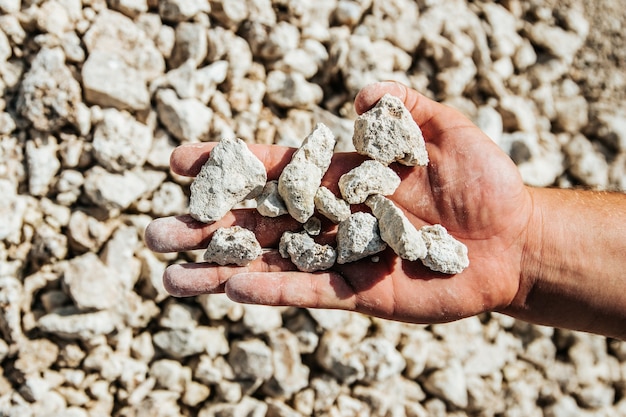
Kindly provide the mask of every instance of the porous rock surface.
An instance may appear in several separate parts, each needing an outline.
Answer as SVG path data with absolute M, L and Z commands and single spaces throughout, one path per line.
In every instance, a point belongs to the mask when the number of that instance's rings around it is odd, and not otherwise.
M 394 322 L 338 310 L 268 307 L 236 304 L 221 293 L 181 299 L 168 296 L 161 281 L 167 264 L 202 260 L 204 250 L 157 255 L 145 247 L 142 232 L 153 217 L 186 213 L 189 179 L 169 172 L 170 151 L 182 142 L 239 137 L 246 142 L 298 146 L 320 120 L 337 136 L 336 151 L 353 151 L 354 95 L 370 81 L 397 80 L 462 111 L 514 159 L 526 184 L 626 191 L 626 84 L 624 80 L 626 11 L 622 0 L 504 1 L 420 1 L 122 0 L 0 0 L 0 401 L 0 416 L 132 417 L 148 416 L 455 416 L 626 416 L 626 343 L 608 338 L 530 324 L 494 312 L 452 323 L 424 326 Z M 131 117 L 154 137 L 146 160 L 144 142 L 130 153 L 99 154 L 92 140 L 110 109 L 129 114 L 108 131 L 128 132 Z M 159 107 L 157 98 L 164 89 L 178 97 Z M 127 141 L 107 134 L 113 149 Z M 124 170 L 104 164 L 120 156 Z M 184 111 L 203 108 L 196 118 Z
M 220 228 L 215 231 L 211 240 L 203 257 L 205 261 L 216 263 L 220 265 L 235 264 L 239 266 L 245 266 L 257 258 L 262 254 L 262 249 L 253 232 L 239 226 L 234 226 L 227 228 Z
M 365 203 L 371 209 L 373 214 L 378 220 L 381 236 L 383 240 L 393 249 L 395 253 L 403 259 L 411 261 L 415 261 L 419 259 L 424 259 L 427 254 L 427 249 L 421 234 L 398 207 L 390 200 L 381 195 L 377 194 L 369 197 Z
M 256 207 L 260 214 L 267 217 L 276 217 L 289 213 L 283 200 L 278 191 L 278 180 L 273 180 L 266 183 L 260 195 L 256 197 Z
M 284 232 L 280 240 L 279 247 L 279 252 L 283 258 L 289 258 L 297 267 L 300 271 L 307 272 L 313 272 L 328 269 L 334 265 L 337 258 L 337 254 L 333 246 L 317 244 L 307 233 Z
M 349 204 L 344 200 L 335 196 L 327 187 L 321 186 L 318 189 L 314 198 L 315 208 L 323 215 L 333 222 L 338 223 L 348 218 L 351 213 Z
M 239 139 L 223 138 L 211 152 L 210 156 L 191 186 L 190 209 L 190 214 L 196 219 L 203 222 L 212 222 L 220 219 L 237 204 L 247 199 L 252 199 L 259 195 L 262 191 L 267 179 L 265 168 L 261 161 L 251 152 L 243 141 Z
M 420 229 L 421 234 L 426 246 L 427 252 L 426 256 L 422 260 L 423 264 L 433 270 L 448 274 L 456 274 L 461 272 L 469 266 L 468 251 L 466 246 L 448 234 L 447 230 L 441 225 L 434 225 L 432 226 L 425 226 Z
M 369 213 L 359 212 L 353 214 L 345 220 L 339 223 L 337 234 L 337 264 L 343 264 L 353 262 L 382 251 L 388 246 L 381 238 L 377 219 Z
M 389 94 L 385 94 L 374 107 L 361 115 L 355 120 L 354 135 L 353 139 L 355 148 L 358 152 L 386 165 L 396 161 L 404 165 L 413 166 L 417 165 L 424 166 L 428 164 L 428 157 L 423 136 L 421 131 L 402 101 L 398 98 Z
M 341 176 L 338 184 L 343 197 L 349 204 L 362 204 L 371 194 L 392 195 L 400 184 L 401 180 L 399 176 L 390 168 L 375 160 L 367 160 L 347 173 Z
M 330 164 L 336 142 L 335 136 L 329 128 L 322 123 L 318 123 L 308 136 L 304 140 L 301 146 L 294 154 L 291 161 L 284 169 L 279 177 L 278 190 L 286 205 L 290 215 L 299 222 L 304 223 L 311 217 L 315 208 L 314 198 L 323 176 L 326 172 Z

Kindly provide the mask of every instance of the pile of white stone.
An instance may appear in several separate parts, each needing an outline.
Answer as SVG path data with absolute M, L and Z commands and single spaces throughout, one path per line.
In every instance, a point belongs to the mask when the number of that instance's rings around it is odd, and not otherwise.
M 528 184 L 626 190 L 626 120 L 623 70 L 602 85 L 583 64 L 597 64 L 603 57 L 585 43 L 591 30 L 580 0 L 548 1 L 316 0 L 0 0 L 0 415 L 13 416 L 358 416 L 613 416 L 626 414 L 626 344 L 600 337 L 530 325 L 493 312 L 452 324 L 421 326 L 390 322 L 347 312 L 239 305 L 218 294 L 175 300 L 163 291 L 162 274 L 168 263 L 202 261 L 205 250 L 155 255 L 143 243 L 143 231 L 152 218 L 188 213 L 191 180 L 169 172 L 170 153 L 178 144 L 238 137 L 247 143 L 299 146 L 321 121 L 336 137 L 335 151 L 352 151 L 356 115 L 351 101 L 362 86 L 374 81 L 396 79 L 464 112 L 511 156 Z M 340 222 L 350 210 L 326 188 L 312 189 L 314 206 L 321 215 Z M 281 210 L 272 199 L 281 182 L 267 184 L 266 200 L 259 200 L 258 208 L 276 214 Z M 625 19 L 620 0 L 598 0 L 613 5 L 608 20 Z M 373 214 L 388 200 L 369 196 Z M 357 230 L 372 220 L 356 213 Z M 310 220 L 304 229 L 313 234 L 320 225 Z M 607 86 L 600 96 L 592 86 Z
M 210 156 L 191 186 L 190 215 L 201 222 L 216 222 L 239 203 L 258 197 L 257 208 L 262 215 L 274 217 L 288 213 L 304 226 L 304 231 L 297 233 L 286 231 L 280 240 L 279 251 L 284 258 L 290 258 L 300 271 L 311 272 L 329 269 L 334 265 L 357 261 L 382 252 L 389 245 L 400 258 L 412 261 L 420 260 L 432 270 L 448 274 L 461 273 L 469 264 L 466 246 L 449 235 L 442 225 L 424 226 L 418 230 L 392 201 L 383 196 L 394 194 L 402 179 L 387 165 L 396 161 L 408 166 L 427 166 L 428 156 L 422 132 L 400 99 L 386 93 L 374 107 L 356 119 L 353 143 L 357 152 L 370 158 L 340 177 L 338 184 L 343 199 L 334 196 L 328 188 L 321 186 L 322 180 L 330 165 L 336 143 L 333 133 L 321 123 L 309 134 L 281 173 L 278 181 L 268 181 L 264 166 L 240 139 L 222 139 L 212 151 Z M 222 265 L 233 264 L 245 266 L 262 254 L 261 246 L 251 231 L 237 226 L 217 229 L 204 255 L 204 260 Z M 321 220 L 313 215 L 316 209 L 337 225 L 337 248 L 316 243 L 312 237 L 320 234 Z M 350 206 L 363 203 L 372 209 L 372 214 L 361 212 L 351 213 Z

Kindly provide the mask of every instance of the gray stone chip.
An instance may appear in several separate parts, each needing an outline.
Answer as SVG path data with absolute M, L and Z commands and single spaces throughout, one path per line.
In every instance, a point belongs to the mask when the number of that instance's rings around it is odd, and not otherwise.
M 261 194 L 256 198 L 257 210 L 261 215 L 268 217 L 276 217 L 289 213 L 286 206 L 278 191 L 278 181 L 276 180 L 267 182 Z
M 362 114 L 356 119 L 353 140 L 354 145 L 358 153 L 368 156 L 386 165 L 396 161 L 407 166 L 427 166 L 428 158 L 422 132 L 400 99 L 389 94 L 385 94 L 372 109 Z
M 343 264 L 359 260 L 368 256 L 383 251 L 388 246 L 381 238 L 377 221 L 375 217 L 368 213 L 362 212 L 358 212 L 353 214 L 347 219 L 341 222 L 338 227 L 337 238 L 337 264 Z
M 308 234 L 304 233 L 285 232 L 282 236 L 279 245 L 279 252 L 283 258 L 290 258 L 299 270 L 305 272 L 312 272 L 329 269 L 334 265 L 337 257 L 336 251 L 330 246 L 317 244 Z
M 468 250 L 464 244 L 452 237 L 442 225 L 437 224 L 432 226 L 425 226 L 420 229 L 427 249 L 427 256 L 422 260 L 423 264 L 432 270 L 448 274 L 456 274 L 461 272 L 469 266 Z
M 235 264 L 239 266 L 245 266 L 262 254 L 262 248 L 252 231 L 238 226 L 234 226 L 227 228 L 220 228 L 216 230 L 208 247 L 204 255 L 204 260 L 208 262 L 213 262 L 220 265 Z
M 345 200 L 338 198 L 327 188 L 323 186 L 320 186 L 316 193 L 314 200 L 315 208 L 323 215 L 333 222 L 338 223 L 346 219 L 350 216 L 351 212 L 349 204 Z
M 397 255 L 406 260 L 413 261 L 426 257 L 427 251 L 421 232 L 417 230 L 400 209 L 394 205 L 392 201 L 380 195 L 373 195 L 366 200 L 366 204 L 370 207 L 374 216 L 378 219 L 381 236 L 384 241 L 392 248 Z
M 252 153 L 241 139 L 226 138 L 221 140 L 212 151 L 209 159 L 205 164 L 191 186 L 190 213 L 193 218 L 206 223 L 213 222 L 220 219 L 237 204 L 247 199 L 255 198 L 261 193 L 267 180 L 267 175 L 263 163 Z
M 339 178 L 339 187 L 343 197 L 349 204 L 359 204 L 364 203 L 368 196 L 373 194 L 392 195 L 400 184 L 401 180 L 397 174 L 390 168 L 374 160 L 368 160 Z

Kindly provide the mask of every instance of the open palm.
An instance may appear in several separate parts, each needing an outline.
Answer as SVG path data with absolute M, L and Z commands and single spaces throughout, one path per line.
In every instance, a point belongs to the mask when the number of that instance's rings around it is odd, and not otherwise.
M 424 133 L 430 160 L 428 167 L 407 167 L 392 163 L 392 167 L 403 181 L 391 198 L 416 227 L 438 223 L 444 225 L 453 236 L 467 245 L 471 265 L 460 274 L 449 276 L 431 271 L 418 262 L 403 261 L 389 249 L 381 253 L 376 264 L 369 258 L 313 274 L 296 271 L 289 261 L 281 258 L 275 249 L 284 230 L 296 230 L 301 226 L 287 216 L 274 219 L 264 218 L 254 210 L 235 210 L 213 225 L 200 224 L 187 216 L 155 220 L 146 230 L 146 243 L 157 252 L 180 251 L 205 247 L 217 228 L 237 224 L 253 230 L 264 248 L 274 248 L 246 267 L 224 267 L 206 263 L 169 266 L 163 279 L 168 291 L 179 296 L 224 292 L 238 302 L 354 310 L 384 318 L 421 323 L 445 322 L 487 311 L 502 309 L 509 305 L 518 291 L 527 224 L 532 213 L 532 200 L 512 161 L 472 123 L 456 111 L 432 101 L 397 83 L 379 83 L 367 87 L 356 97 L 355 106 L 359 113 L 369 109 L 387 92 L 401 98 Z M 172 155 L 171 164 L 173 171 L 183 175 L 196 175 L 215 144 L 194 144 L 178 148 Z M 251 145 L 251 150 L 265 163 L 269 179 L 276 179 L 291 157 L 293 149 L 275 146 Z M 337 181 L 340 176 L 363 161 L 363 157 L 353 153 L 336 154 L 322 183 L 337 193 Z M 332 239 L 331 229 L 321 238 Z

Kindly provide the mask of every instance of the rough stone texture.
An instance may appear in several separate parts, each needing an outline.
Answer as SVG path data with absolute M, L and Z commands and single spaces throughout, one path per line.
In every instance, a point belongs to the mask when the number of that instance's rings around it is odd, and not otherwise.
M 392 195 L 400 184 L 401 179 L 393 170 L 379 162 L 374 160 L 368 160 L 340 177 L 339 182 L 339 188 L 344 199 L 351 204 L 362 204 L 371 194 Z
M 386 93 L 373 108 L 359 116 L 355 122 L 355 130 L 353 140 L 357 152 L 370 157 L 385 165 L 395 161 L 410 166 L 418 165 L 423 166 L 428 165 L 428 158 L 423 137 L 421 131 L 400 99 Z
M 248 148 L 242 140 L 224 138 L 212 151 L 209 159 L 205 164 L 191 186 L 190 213 L 196 219 L 203 222 L 212 222 L 220 219 L 238 203 L 258 196 L 262 191 L 267 179 L 265 168 L 262 163 Z
M 370 207 L 374 216 L 378 219 L 380 232 L 382 238 L 401 258 L 412 261 L 426 257 L 427 251 L 424 240 L 420 231 L 413 226 L 400 209 L 396 207 L 392 201 L 380 195 L 373 195 L 366 200 L 366 204 Z
M 148 108 L 150 104 L 150 96 L 143 77 L 140 73 L 125 62 L 122 58 L 115 54 L 103 51 L 94 51 L 84 64 L 81 72 L 86 102 L 104 107 L 112 107 L 122 110 L 138 111 Z
M 337 235 L 337 263 L 342 264 L 356 261 L 384 250 L 387 246 L 385 242 L 381 239 L 377 221 L 375 217 L 370 214 L 362 212 L 358 212 L 353 214 L 339 224 Z
M 207 249 L 204 255 L 204 260 L 208 262 L 214 262 L 220 265 L 235 264 L 239 266 L 245 266 L 262 254 L 262 249 L 253 232 L 238 226 L 233 226 L 229 228 L 220 228 L 215 231 Z
M 257 209 L 261 215 L 268 217 L 276 217 L 289 213 L 283 200 L 278 191 L 278 183 L 277 179 L 272 181 L 268 181 L 264 187 L 262 192 L 256 199 Z
M 180 99 L 173 90 L 165 89 L 159 91 L 156 96 L 157 104 L 157 110 L 159 119 L 173 136 L 182 141 L 188 141 L 195 142 L 207 138 L 214 112 L 200 101 L 194 98 Z
M 286 73 L 281 71 L 273 71 L 268 74 L 267 81 L 268 97 L 275 105 L 285 108 L 306 108 L 319 103 L 323 97 L 323 91 L 320 86 L 308 82 L 303 75 L 297 72 Z
M 35 128 L 42 131 L 55 131 L 69 123 L 74 123 L 76 119 L 76 109 L 81 101 L 81 87 L 65 64 L 65 56 L 61 48 L 50 49 L 44 48 L 36 56 L 31 65 L 30 69 L 25 75 L 20 87 L 20 92 L 17 105 L 18 109 L 23 116 L 32 123 Z
M 152 144 L 152 134 L 148 126 L 138 122 L 129 114 L 125 112 L 120 112 L 114 109 L 103 110 L 103 119 L 95 128 L 93 142 L 94 156 L 107 169 L 114 172 L 120 172 L 138 166 L 142 166 L 146 160 Z
M 456 274 L 461 272 L 469 266 L 469 261 L 467 247 L 462 243 L 452 237 L 442 225 L 434 225 L 432 226 L 425 226 L 420 229 L 421 234 L 427 249 L 427 255 L 422 259 L 422 263 L 432 270 L 448 274 Z
M 323 186 L 320 186 L 317 191 L 314 198 L 315 208 L 323 215 L 333 222 L 338 223 L 348 218 L 351 213 L 349 204 L 344 200 L 337 197 L 327 188 Z
M 621 0 L 479 1 L 390 0 L 386 1 L 156 0 L 0 0 L 0 340 L 0 416 L 237 416 L 294 415 L 339 416 L 626 416 L 624 381 L 626 343 L 597 336 L 528 324 L 494 312 L 453 323 L 424 326 L 386 321 L 344 311 L 237 305 L 221 293 L 183 299 L 170 298 L 163 289 L 162 274 L 168 264 L 202 260 L 202 251 L 154 254 L 139 237 L 153 217 L 184 214 L 189 179 L 169 172 L 169 155 L 179 142 L 239 137 L 248 143 L 277 144 L 298 148 L 317 122 L 325 123 L 337 138 L 335 152 L 354 151 L 354 95 L 370 81 L 397 80 L 468 115 L 515 161 L 527 185 L 626 190 L 626 130 L 624 64 L 626 57 L 626 13 Z M 128 148 L 120 154 L 121 172 L 111 172 L 92 141 L 107 112 L 128 112 L 123 126 L 143 125 L 154 138 L 147 160 Z M 239 378 L 227 360 L 233 343 L 252 340 L 267 345 L 273 370 L 265 381 Z M 179 110 L 190 109 L 192 114 L 174 117 L 189 129 L 178 139 L 157 105 L 162 90 L 172 90 Z M 76 305 L 114 304 L 95 294 L 97 290 L 120 301 L 106 310 L 78 309 Z M 189 98 L 197 104 L 181 106 Z
M 335 144 L 335 138 L 331 131 L 324 125 L 319 123 L 305 139 L 300 147 L 294 154 L 291 161 L 284 169 L 279 177 L 278 190 L 286 205 L 290 215 L 299 222 L 305 223 L 315 210 L 315 195 L 323 177 L 330 164 Z
M 337 255 L 336 251 L 330 246 L 317 244 L 307 233 L 301 233 L 285 232 L 281 238 L 279 245 L 279 250 L 282 257 L 291 259 L 298 269 L 304 272 L 311 272 L 328 269 L 332 267 L 336 261 Z

